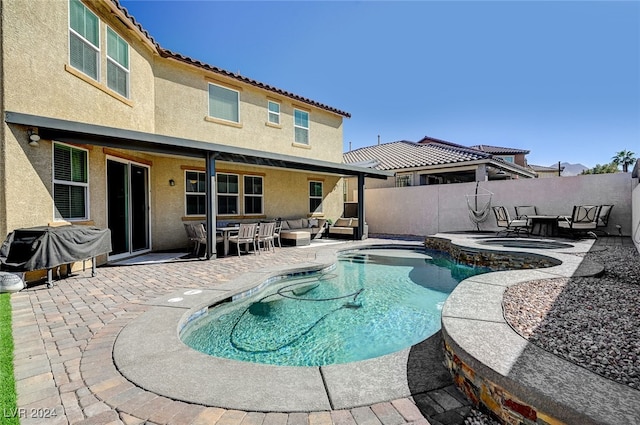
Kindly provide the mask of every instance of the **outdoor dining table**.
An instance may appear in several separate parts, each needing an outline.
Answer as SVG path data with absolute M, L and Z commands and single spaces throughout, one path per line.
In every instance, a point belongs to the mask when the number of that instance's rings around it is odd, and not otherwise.
M 557 224 L 559 217 L 558 215 L 528 215 L 527 219 L 531 220 L 531 234 L 538 236 L 557 236 L 558 232 L 558 224 Z
M 226 257 L 229 253 L 229 237 L 232 231 L 233 232 L 237 232 L 239 228 L 239 226 L 225 226 L 223 227 L 216 227 L 216 230 L 221 232 L 223 237 L 223 253 Z

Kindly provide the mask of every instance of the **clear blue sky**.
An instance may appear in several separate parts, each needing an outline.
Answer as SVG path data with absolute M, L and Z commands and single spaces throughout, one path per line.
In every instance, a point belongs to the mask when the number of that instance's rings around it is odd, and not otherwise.
M 611 157 L 620 150 L 631 150 L 640 158 L 640 2 L 552 1 L 441 2 L 429 1 L 244 1 L 124 0 L 120 1 L 162 47 L 351 113 L 352 117 L 344 122 L 344 150 L 376 144 L 379 134 L 382 142 L 422 139 L 425 135 L 465 145 L 483 144 L 529 149 L 529 164 L 551 165 L 559 161 L 584 164 L 589 167 L 610 162 Z

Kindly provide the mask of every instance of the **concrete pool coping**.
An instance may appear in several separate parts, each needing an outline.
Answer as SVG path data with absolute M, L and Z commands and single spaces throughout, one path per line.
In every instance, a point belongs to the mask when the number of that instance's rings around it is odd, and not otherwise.
M 561 265 L 543 269 L 503 271 L 471 277 L 460 283 L 447 299 L 442 312 L 442 328 L 443 338 L 463 363 L 488 381 L 494 383 L 519 399 L 535 407 L 541 415 L 566 423 L 595 424 L 639 423 L 640 419 L 640 391 L 610 380 L 552 354 L 530 343 L 513 330 L 504 318 L 502 307 L 503 294 L 508 287 L 533 280 L 563 277 L 588 276 L 599 275 L 603 266 L 587 262 L 575 254 L 589 251 L 594 240 L 570 241 L 575 247 L 555 250 L 526 248 L 526 252 L 533 252 L 561 260 Z M 453 234 L 439 234 L 434 237 L 447 239 L 454 245 L 468 249 L 486 250 L 487 246 L 476 239 Z M 503 248 L 501 252 L 524 252 L 521 248 Z

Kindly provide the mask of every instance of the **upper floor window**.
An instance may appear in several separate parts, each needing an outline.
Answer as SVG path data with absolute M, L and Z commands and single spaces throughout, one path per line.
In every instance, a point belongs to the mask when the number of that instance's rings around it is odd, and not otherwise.
M 315 213 L 322 212 L 323 186 L 323 182 L 319 181 L 309 181 L 309 213 Z
M 185 171 L 185 193 L 186 215 L 206 215 L 206 188 L 205 173 L 198 171 Z
M 235 215 L 239 214 L 239 176 L 235 174 L 229 174 L 219 173 L 217 176 L 217 190 L 218 212 L 219 215 Z
M 210 83 L 209 84 L 209 116 L 211 117 L 238 123 L 239 121 L 239 92 L 231 89 Z
M 78 0 L 69 0 L 69 21 L 70 65 L 97 81 L 99 78 L 99 71 L 100 67 L 99 62 L 100 51 L 99 28 L 99 18 Z
M 515 157 L 513 156 L 500 156 L 504 161 L 510 163 L 514 163 L 515 161 Z
M 309 113 L 301 110 L 294 109 L 294 129 L 295 133 L 294 138 L 295 143 L 309 145 Z
M 79 220 L 88 219 L 88 154 L 86 150 L 81 149 L 57 143 L 53 144 L 53 175 L 54 193 L 55 219 Z
M 254 176 L 248 175 L 244 177 L 244 214 L 250 215 L 255 214 L 263 214 L 263 178 L 259 176 Z
M 280 125 L 280 104 L 276 102 L 272 101 L 268 101 L 268 122 L 272 124 L 279 125 Z
M 129 45 L 117 34 L 111 28 L 107 28 L 107 86 L 124 97 L 129 97 Z

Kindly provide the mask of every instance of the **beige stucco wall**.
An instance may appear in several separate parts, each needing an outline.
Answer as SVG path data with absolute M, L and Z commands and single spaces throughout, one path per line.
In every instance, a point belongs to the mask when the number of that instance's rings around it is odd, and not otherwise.
M 555 179 L 527 179 L 481 182 L 478 187 L 492 191 L 491 205 L 505 205 L 509 210 L 510 214 L 515 215 L 513 207 L 517 205 L 536 205 L 540 214 L 570 215 L 574 205 L 587 204 L 614 204 L 607 230 L 612 234 L 617 234 L 616 224 L 621 225 L 623 234 L 629 236 L 632 232 L 631 203 L 632 181 L 629 173 L 578 176 Z M 367 189 L 365 193 L 366 215 L 370 233 L 425 235 L 448 231 L 476 230 L 468 216 L 467 195 L 475 195 L 476 183 L 462 183 L 457 184 L 397 188 Z M 487 221 L 480 224 L 480 230 L 497 230 L 495 218 L 491 212 Z M 480 207 L 487 198 L 483 197 L 479 202 Z
M 340 215 L 342 208 L 342 200 L 338 177 L 334 176 L 313 174 L 270 168 L 263 168 L 229 163 L 219 162 L 215 164 L 217 172 L 225 172 L 239 174 L 242 187 L 242 175 L 258 175 L 263 177 L 264 203 L 264 214 L 259 216 L 217 216 L 219 221 L 235 221 L 254 222 L 266 219 L 304 217 L 310 216 L 308 211 L 309 205 L 308 184 L 309 180 L 322 181 L 324 194 L 323 212 L 313 216 L 336 219 Z M 151 196 L 153 246 L 153 250 L 163 250 L 176 248 L 187 243 L 183 223 L 192 220 L 204 221 L 205 217 L 185 217 L 185 169 L 204 170 L 204 161 L 191 160 L 184 161 L 166 157 L 156 157 L 153 161 L 151 176 L 152 198 Z M 175 186 L 168 185 L 171 178 L 176 182 Z
M 342 162 L 342 117 L 267 91 L 256 89 L 253 85 L 243 84 L 236 80 L 205 72 L 172 60 L 157 60 L 155 65 L 156 132 L 162 134 L 254 149 L 307 158 L 312 158 L 335 162 Z M 239 91 L 240 103 L 240 123 L 213 122 L 207 118 L 209 105 L 209 82 Z M 293 107 L 309 112 L 309 146 L 294 144 Z M 267 126 L 267 103 L 269 99 L 280 103 L 280 127 Z
M 68 0 L 35 1 L 27 0 L 0 1 L 2 25 L 1 61 L 4 74 L 0 83 L 2 110 L 186 138 L 335 162 L 342 162 L 342 116 L 232 79 L 224 81 L 241 89 L 241 127 L 225 125 L 204 119 L 208 112 L 208 81 L 226 79 L 201 69 L 158 56 L 149 45 L 108 11 L 108 2 L 87 2 L 100 19 L 101 63 L 100 81 L 94 81 L 69 67 Z M 0 192 L 0 235 L 4 235 L 16 228 L 43 225 L 54 221 L 52 178 L 52 141 L 42 139 L 38 147 L 28 146 L 27 127 L 3 124 L 0 133 L 0 176 L 3 181 Z M 184 167 L 204 168 L 204 161 L 130 151 L 108 152 L 150 165 L 151 246 L 155 250 L 175 248 L 187 243 L 183 226 L 184 208 Z M 339 177 L 279 169 L 254 167 L 237 164 L 219 164 L 224 170 L 257 173 L 265 177 L 265 218 L 306 216 L 308 208 L 308 181 L 313 178 L 324 182 L 324 217 L 336 219 L 342 211 L 342 194 Z M 107 24 L 130 43 L 130 99 L 123 98 L 106 88 L 106 28 Z M 90 223 L 100 227 L 107 227 L 106 202 L 106 153 L 102 147 L 81 145 L 89 150 Z M 310 112 L 310 146 L 293 145 L 293 106 Z M 266 126 L 267 98 L 281 102 L 281 127 Z M 176 187 L 167 185 L 170 178 L 176 180 Z
M 100 62 L 101 66 L 100 81 L 96 82 L 69 67 L 68 62 L 69 51 L 68 0 L 44 1 L 13 0 L 2 2 L 3 24 L 3 41 L 7 47 L 4 51 L 5 106 L 7 110 L 88 123 L 146 131 L 154 131 L 154 108 L 153 71 L 151 65 L 151 52 L 140 43 L 130 43 L 130 99 L 123 99 L 106 87 L 106 23 L 126 40 L 128 32 L 120 22 L 110 17 L 105 21 L 104 15 L 100 15 Z

